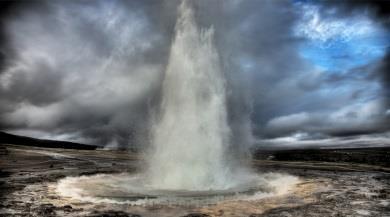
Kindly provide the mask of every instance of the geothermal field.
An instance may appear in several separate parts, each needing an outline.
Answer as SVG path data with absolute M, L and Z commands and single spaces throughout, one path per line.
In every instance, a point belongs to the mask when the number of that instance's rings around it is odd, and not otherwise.
M 142 155 L 120 151 L 98 150 L 81 150 L 54 148 L 44 148 L 2 144 L 1 153 L 1 207 L 0 211 L 2 216 L 190 216 L 335 216 L 388 216 L 390 188 L 389 148 L 349 150 L 313 150 L 305 152 L 283 151 L 267 152 L 266 156 L 259 156 L 251 161 L 252 180 L 248 178 L 239 185 L 228 188 L 194 190 L 165 188 L 148 184 L 141 169 L 145 160 Z M 354 157 L 362 161 L 361 153 L 369 152 L 382 160 L 366 162 L 344 162 L 343 157 Z M 277 158 L 286 154 L 294 156 L 294 162 Z M 313 154 L 318 156 L 308 160 L 300 155 Z M 332 162 L 334 152 L 339 153 L 336 162 Z M 244 179 L 238 173 L 235 179 Z M 195 179 L 190 176 L 189 180 Z M 273 160 L 268 159 L 273 156 Z
M 388 28 L 389 24 L 388 6 L 381 1 L 344 2 L 268 1 L 182 1 L 62 1 L 4 2 L 2 11 L 0 95 L 0 216 L 130 216 L 134 217 L 281 216 L 390 216 L 390 133 Z

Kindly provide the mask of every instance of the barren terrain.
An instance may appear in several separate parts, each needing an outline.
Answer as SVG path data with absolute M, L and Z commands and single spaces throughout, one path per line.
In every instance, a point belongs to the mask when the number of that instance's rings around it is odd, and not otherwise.
M 55 189 L 57 181 L 67 176 L 85 176 L 97 174 L 134 173 L 142 166 L 142 156 L 125 151 L 93 150 L 83 150 L 19 146 L 2 144 L 0 151 L 0 202 L 0 216 L 145 216 L 287 216 L 386 216 L 390 216 L 390 168 L 385 165 L 372 165 L 368 163 L 309 161 L 287 161 L 275 160 L 271 153 L 267 153 L 266 159 L 253 160 L 253 167 L 258 173 L 273 172 L 284 173 L 297 176 L 301 182 L 291 189 L 287 194 L 255 200 L 222 201 L 217 203 L 197 206 L 191 205 L 157 205 L 133 206 L 126 204 L 98 203 L 88 203 L 59 196 Z M 382 149 L 379 153 L 385 154 Z

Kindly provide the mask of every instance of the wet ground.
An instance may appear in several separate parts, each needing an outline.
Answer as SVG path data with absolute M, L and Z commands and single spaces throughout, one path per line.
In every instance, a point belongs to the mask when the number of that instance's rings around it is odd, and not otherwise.
M 122 151 L 55 149 L 7 145 L 0 145 L 0 216 L 144 216 L 234 216 L 284 216 L 288 217 L 307 216 L 390 216 L 390 168 L 385 165 L 374 165 L 350 163 L 294 161 L 253 160 L 253 168 L 259 173 L 266 173 L 270 172 L 293 175 L 299 178 L 299 183 L 283 194 L 253 200 L 221 200 L 217 203 L 193 205 L 195 204 L 152 204 L 136 206 L 127 204 L 103 203 L 95 203 L 79 201 L 73 198 L 60 196 L 56 190 L 57 182 L 65 177 L 102 174 L 136 173 L 143 164 L 140 156 Z

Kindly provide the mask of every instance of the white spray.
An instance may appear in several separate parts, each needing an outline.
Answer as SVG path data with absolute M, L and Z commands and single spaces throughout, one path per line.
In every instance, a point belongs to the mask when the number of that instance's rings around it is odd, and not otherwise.
M 148 173 L 151 184 L 155 188 L 169 189 L 204 190 L 229 188 L 231 169 L 224 157 L 229 144 L 229 137 L 230 131 L 227 121 L 226 96 L 226 84 L 224 75 L 221 70 L 219 56 L 213 42 L 213 28 L 203 30 L 198 28 L 194 20 L 194 13 L 184 0 L 179 8 L 179 16 L 175 28 L 176 34 L 171 47 L 170 55 L 163 84 L 162 102 L 159 119 L 153 128 L 153 148 L 149 163 L 150 167 Z

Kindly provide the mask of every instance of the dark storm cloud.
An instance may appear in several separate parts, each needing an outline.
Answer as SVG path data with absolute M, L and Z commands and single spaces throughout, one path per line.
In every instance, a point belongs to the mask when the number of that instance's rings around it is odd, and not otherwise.
M 148 112 L 157 91 L 169 50 L 170 38 L 168 32 L 172 32 L 173 25 L 165 24 L 158 19 L 165 16 L 167 21 L 174 23 L 174 19 L 169 17 L 163 3 L 138 1 L 97 1 L 93 2 L 77 1 L 50 1 L 46 2 L 32 2 L 30 7 L 14 4 L 10 14 L 3 17 L 2 30 L 6 36 L 2 48 L 7 50 L 5 54 L 7 66 L 2 70 L 1 85 L 1 120 L 3 129 L 17 132 L 34 134 L 48 137 L 68 139 L 97 144 L 125 145 L 135 142 L 137 135 L 147 138 Z
M 385 25 L 387 25 L 387 27 L 390 27 L 390 17 L 389 19 L 390 11 L 390 5 L 388 0 L 363 0 L 343 1 L 339 1 L 333 0 L 331 1 L 321 1 L 321 4 L 325 6 L 326 7 L 335 7 L 339 10 L 341 15 L 343 14 L 346 16 L 350 15 L 350 13 L 358 12 L 362 12 L 362 10 L 368 10 L 380 21 Z
M 10 4 L 1 17 L 1 53 L 3 57 L 0 81 L 0 122 L 3 130 L 35 136 L 69 140 L 110 146 L 147 145 L 150 121 L 158 107 L 162 80 L 173 35 L 179 1 L 152 1 L 50 1 Z M 378 82 L 384 88 L 388 87 L 388 61 L 381 60 L 340 73 L 334 73 L 318 68 L 300 54 L 300 45 L 310 39 L 294 34 L 295 26 L 302 21 L 303 11 L 298 9 L 295 3 L 287 0 L 273 1 L 201 1 L 191 1 L 195 10 L 197 23 L 204 28 L 214 28 L 216 43 L 228 84 L 228 111 L 233 143 L 243 147 L 253 143 L 259 137 L 280 137 L 303 131 L 313 135 L 327 135 L 336 136 L 351 133 L 371 133 L 384 131 L 383 115 L 387 113 L 384 103 L 386 96 L 374 96 Z M 321 3 L 324 7 L 336 7 L 341 9 L 335 18 L 349 17 L 344 5 Z M 380 23 L 385 23 L 383 12 L 374 11 L 382 17 Z
M 379 67 L 378 72 L 380 75 L 382 79 L 382 83 L 384 91 L 384 96 L 385 96 L 387 100 L 386 105 L 387 103 L 388 108 L 390 108 L 390 52 L 390 48 L 387 52 L 386 56 L 383 59 Z
M 390 142 L 390 133 L 380 133 L 364 135 L 352 135 L 341 137 L 332 137 L 320 136 L 314 137 L 311 135 L 297 133 L 293 136 L 289 137 L 281 137 L 273 139 L 265 139 L 261 140 L 259 146 L 263 149 L 286 149 L 309 148 L 319 148 L 317 147 L 326 148 L 358 148 L 381 147 L 387 147 Z
M 111 2 L 107 1 L 93 2 L 56 2 L 48 2 L 44 14 L 41 9 L 22 10 L 21 15 L 8 20 L 4 28 L 10 36 L 10 46 L 17 55 L 8 66 L 3 81 L 3 99 L 15 106 L 5 108 L 2 116 L 3 122 L 8 129 L 35 129 L 50 132 L 55 135 L 68 134 L 74 139 L 73 133 L 81 137 L 97 139 L 102 143 L 109 143 L 113 137 L 116 142 L 119 134 L 121 144 L 128 140 L 129 134 L 134 135 L 148 127 L 149 106 L 153 106 L 168 54 L 174 26 L 178 1 L 168 1 L 161 3 L 153 1 Z M 231 92 L 229 96 L 231 121 L 235 138 L 246 144 L 251 140 L 251 127 L 250 118 L 251 106 L 245 83 L 251 80 L 241 73 L 240 55 L 245 52 L 238 50 L 246 49 L 249 55 L 263 56 L 275 44 L 279 44 L 278 39 L 270 39 L 262 34 L 261 26 L 252 25 L 260 21 L 267 25 L 267 31 L 273 31 L 278 35 L 286 34 L 282 28 L 278 29 L 271 28 L 288 21 L 277 9 L 281 5 L 275 5 L 271 2 L 265 2 L 264 6 L 247 2 L 238 3 L 234 2 L 224 3 L 220 6 L 219 2 L 210 4 L 206 2 L 194 3 L 200 24 L 207 27 L 214 25 L 225 68 L 230 78 Z M 140 86 L 123 93 L 114 82 L 128 78 L 128 86 Z M 275 19 L 275 25 L 267 23 L 264 18 L 274 12 L 278 12 L 279 19 Z M 127 33 L 125 28 L 140 28 L 140 33 L 136 32 Z M 257 49 L 252 46 L 257 44 L 253 37 L 263 42 Z M 217 10 L 220 16 L 211 16 L 213 9 Z M 239 34 L 243 34 L 245 43 L 241 45 Z M 207 13 L 209 18 L 214 17 L 211 21 L 204 17 Z M 130 97 L 139 91 L 140 96 Z M 260 48 L 264 49 L 264 53 L 255 50 Z M 132 52 L 132 44 L 137 48 Z
M 224 70 L 227 75 L 230 88 L 228 92 L 230 121 L 234 132 L 242 134 L 235 135 L 236 143 L 251 143 L 252 137 L 246 133 L 257 128 L 280 108 L 276 100 L 268 100 L 277 97 L 272 94 L 278 94 L 278 90 L 270 91 L 276 85 L 296 71 L 304 70 L 305 65 L 296 54 L 296 39 L 290 37 L 292 28 L 298 16 L 294 11 L 293 6 L 290 1 L 221 1 L 214 4 L 201 4 L 197 5 L 200 14 L 198 19 L 200 23 L 206 24 L 210 21 L 216 30 L 216 41 L 222 60 Z M 285 99 L 290 98 L 286 92 Z M 290 93 L 296 91 L 292 89 Z M 273 103 L 277 104 L 273 107 Z
M 3 28 L 0 28 L 0 73 L 3 69 L 4 70 L 6 63 L 6 53 L 9 52 L 8 46 L 8 40 L 6 36 L 6 33 Z M 1 2 L 0 3 L 0 24 L 1 26 L 5 25 L 5 21 L 4 20 L 14 11 L 16 7 L 16 3 L 15 2 L 3 1 Z
M 267 128 L 270 134 L 283 134 L 288 135 L 300 131 L 312 133 L 320 132 L 334 136 L 341 136 L 372 133 L 385 131 L 387 126 L 384 118 L 385 110 L 380 100 L 375 100 L 361 104 L 350 105 L 331 112 L 324 111 L 310 112 L 304 112 L 278 117 L 268 121 Z

